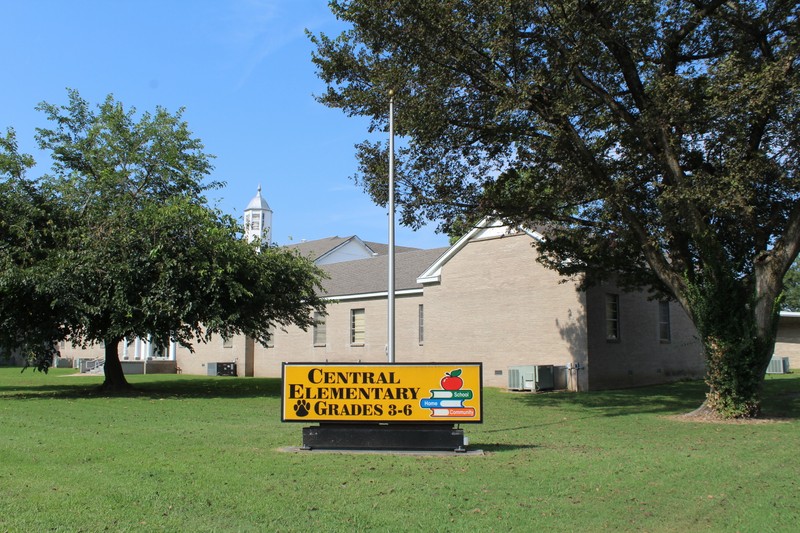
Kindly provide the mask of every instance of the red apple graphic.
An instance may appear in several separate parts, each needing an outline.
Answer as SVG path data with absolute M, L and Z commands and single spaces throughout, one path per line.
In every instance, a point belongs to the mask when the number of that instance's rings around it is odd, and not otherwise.
M 463 385 L 463 380 L 460 376 L 462 372 L 462 369 L 457 369 L 447 373 L 446 373 L 444 378 L 440 382 L 442 389 L 447 390 L 453 391 L 461 389 Z

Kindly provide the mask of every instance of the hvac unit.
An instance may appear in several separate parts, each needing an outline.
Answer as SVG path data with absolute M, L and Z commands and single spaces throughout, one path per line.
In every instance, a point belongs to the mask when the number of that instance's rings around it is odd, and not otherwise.
M 569 372 L 566 366 L 554 366 L 553 368 L 554 372 L 553 387 L 554 390 L 567 390 L 569 381 L 568 372 Z
M 511 390 L 533 391 L 550 390 L 554 389 L 554 369 L 553 365 L 527 365 L 523 366 L 509 367 L 509 380 L 508 389 Z
M 543 390 L 554 390 L 554 365 L 540 365 L 535 367 L 537 370 L 534 381 L 536 391 Z
M 516 366 L 514 367 L 510 367 L 508 373 L 508 390 L 531 390 L 530 386 L 526 387 L 526 382 L 531 383 L 534 366 Z
M 230 376 L 234 377 L 237 376 L 237 364 L 234 362 L 218 362 L 214 363 L 207 363 L 207 374 L 210 376 Z
M 217 362 L 217 376 L 230 376 L 234 377 L 237 376 L 237 366 L 235 362 L 221 363 Z
M 789 372 L 789 357 L 773 357 L 770 362 L 766 371 L 767 374 L 785 374 Z

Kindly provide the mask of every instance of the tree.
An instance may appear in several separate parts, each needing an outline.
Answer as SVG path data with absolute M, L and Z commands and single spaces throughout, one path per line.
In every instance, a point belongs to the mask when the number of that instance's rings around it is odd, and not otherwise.
M 44 198 L 33 183 L 26 180 L 26 171 L 34 165 L 34 158 L 18 152 L 15 130 L 9 129 L 4 137 L 0 136 L 0 203 L 0 345 L 10 350 L 16 350 L 25 356 L 28 363 L 46 371 L 56 352 L 52 339 L 63 336 L 63 325 L 45 318 L 57 313 L 58 304 L 42 296 L 40 288 L 44 279 L 41 271 L 32 267 L 43 259 L 45 251 L 55 247 L 56 239 L 54 230 L 60 222 L 49 203 Z
M 0 274 L 0 300 L 20 297 L 22 287 L 35 292 L 35 303 L 46 311 L 41 322 L 49 325 L 49 344 L 67 338 L 81 345 L 103 341 L 105 348 L 105 389 L 128 388 L 120 363 L 118 348 L 123 338 L 150 337 L 159 346 L 173 340 L 190 348 L 193 341 L 207 341 L 214 333 L 227 337 L 241 332 L 266 345 L 272 327 L 295 324 L 305 329 L 313 323 L 313 311 L 324 311 L 324 303 L 317 295 L 321 273 L 311 262 L 283 249 L 266 247 L 260 252 L 241 238 L 241 229 L 235 220 L 208 206 L 204 193 L 220 184 L 203 182 L 212 169 L 209 158 L 178 113 L 172 114 L 161 108 L 137 118 L 135 108 L 126 109 L 110 95 L 95 111 L 73 90 L 65 107 L 40 103 L 39 107 L 55 126 L 36 130 L 39 147 L 52 153 L 53 173 L 36 183 L 17 180 L 13 183 L 32 192 L 20 209 L 36 210 L 46 206 L 59 217 L 50 242 L 30 246 L 37 255 L 16 269 L 29 285 L 5 284 L 11 273 Z M 32 335 L 18 309 L 1 306 L 0 312 L 16 339 Z M 41 231 L 41 219 L 23 213 L 19 218 L 30 221 L 23 233 L 27 239 Z M 5 240 L 10 254 L 22 254 L 19 242 Z M 5 150 L 13 161 L 16 150 Z
M 782 302 L 782 309 L 788 311 L 796 312 L 800 311 L 800 262 L 796 259 L 792 266 L 786 274 L 784 278 L 784 296 Z
M 763 377 L 773 351 L 783 277 L 800 249 L 800 183 L 797 176 L 800 117 L 798 67 L 800 9 L 795 1 L 631 0 L 332 0 L 331 7 L 338 18 L 353 25 L 339 36 L 311 35 L 318 74 L 329 86 L 319 101 L 353 115 L 371 116 L 373 130 L 386 128 L 389 89 L 396 91 L 395 130 L 402 140 L 397 159 L 397 197 L 403 223 L 413 225 L 439 219 L 444 230 L 453 222 L 495 212 L 511 222 L 549 227 L 548 239 L 539 245 L 541 262 L 567 276 L 578 276 L 588 285 L 613 274 L 628 287 L 649 287 L 678 301 L 697 327 L 708 361 L 706 408 L 725 417 L 751 417 L 758 414 Z M 378 203 L 386 203 L 386 144 L 366 141 L 358 146 L 360 169 L 357 179 Z

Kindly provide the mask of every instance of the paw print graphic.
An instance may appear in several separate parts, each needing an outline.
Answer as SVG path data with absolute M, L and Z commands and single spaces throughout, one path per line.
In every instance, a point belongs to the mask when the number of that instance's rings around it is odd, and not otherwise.
M 307 400 L 302 399 L 297 401 L 293 407 L 296 414 L 300 417 L 304 417 L 309 414 L 310 404 Z

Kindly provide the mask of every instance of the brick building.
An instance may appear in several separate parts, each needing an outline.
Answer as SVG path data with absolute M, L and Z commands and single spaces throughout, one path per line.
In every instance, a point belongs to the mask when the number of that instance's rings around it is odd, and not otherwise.
M 482 362 L 485 386 L 513 387 L 518 372 L 552 367 L 554 387 L 579 390 L 636 386 L 703 376 L 706 367 L 694 327 L 677 303 L 650 300 L 644 292 L 625 292 L 610 283 L 579 292 L 576 282 L 564 279 L 536 262 L 535 240 L 544 238 L 537 232 L 509 228 L 494 220 L 484 220 L 450 247 L 427 250 L 401 247 L 395 249 L 395 361 L 412 363 L 435 362 Z M 122 349 L 121 358 L 130 361 L 170 361 L 183 373 L 205 375 L 232 373 L 241 376 L 280 377 L 282 362 L 387 362 L 388 300 L 388 246 L 351 236 L 321 239 L 290 245 L 301 254 L 314 260 L 330 277 L 324 283 L 325 296 L 329 299 L 326 316 L 317 316 L 317 325 L 307 332 L 294 327 L 276 331 L 266 348 L 243 336 L 196 344 L 194 353 L 174 345 L 160 353 L 145 339 L 131 339 Z M 800 366 L 800 313 L 782 313 L 775 355 L 790 357 L 790 367 Z M 244 212 L 247 239 L 264 239 L 271 231 L 272 212 L 259 192 Z M 65 344 L 61 354 L 67 357 L 102 357 L 101 346 L 78 351 Z
M 395 319 L 396 362 L 482 362 L 486 386 L 507 387 L 510 370 L 520 367 L 553 365 L 563 388 L 578 390 L 640 385 L 702 376 L 705 369 L 700 347 L 690 322 L 677 304 L 648 300 L 643 293 L 626 293 L 609 284 L 583 292 L 537 262 L 533 241 L 543 237 L 535 232 L 509 229 L 498 222 L 485 220 L 451 247 L 427 250 L 404 248 L 396 249 Z M 276 332 L 267 348 L 242 337 L 196 346 L 194 355 L 178 347 L 177 362 L 184 373 L 204 374 L 221 363 L 236 363 L 237 375 L 280 376 L 282 362 L 387 362 L 387 255 L 385 245 L 365 242 L 354 236 L 299 243 L 296 248 L 319 263 L 329 276 L 323 285 L 329 301 L 327 316 L 317 316 L 318 325 L 308 332 L 292 327 Z

